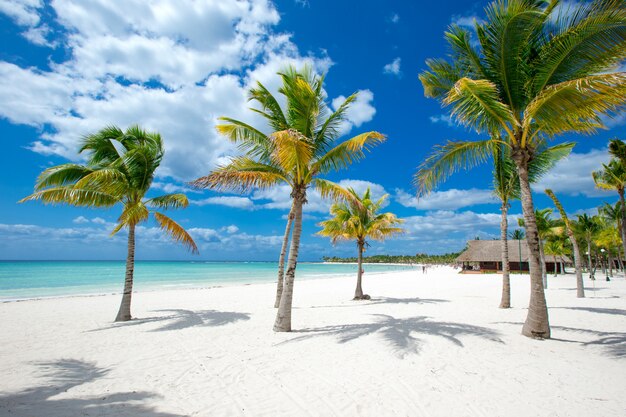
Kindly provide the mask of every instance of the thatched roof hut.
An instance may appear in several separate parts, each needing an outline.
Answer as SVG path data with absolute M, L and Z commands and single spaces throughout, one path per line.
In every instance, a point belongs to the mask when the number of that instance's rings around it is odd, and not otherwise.
M 467 249 L 457 257 L 456 261 L 464 264 L 464 266 L 470 263 L 477 263 L 481 270 L 501 270 L 501 240 L 470 240 Z M 514 271 L 517 270 L 528 271 L 528 262 L 529 252 L 526 240 L 508 240 L 510 270 Z M 556 257 L 552 255 L 545 255 L 547 270 L 552 271 L 556 267 L 559 271 L 561 261 L 570 264 L 571 260 L 568 256 Z

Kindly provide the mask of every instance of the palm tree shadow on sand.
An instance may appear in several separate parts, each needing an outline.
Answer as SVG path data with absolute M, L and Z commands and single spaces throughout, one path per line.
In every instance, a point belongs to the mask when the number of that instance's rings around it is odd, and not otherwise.
M 590 341 L 572 340 L 553 337 L 549 341 L 573 343 L 583 346 L 602 346 L 608 354 L 619 359 L 626 359 L 626 332 L 605 332 L 588 329 L 559 326 L 551 326 L 552 329 L 575 333 L 583 334 L 589 336 L 595 336 L 596 338 Z M 497 322 L 501 324 L 523 325 L 519 322 Z M 604 312 L 604 314 L 622 314 L 620 313 L 614 313 Z M 586 308 L 575 308 L 578 309 L 583 310 Z M 587 310 L 598 310 L 590 308 Z
M 309 308 L 317 308 L 354 307 L 384 304 L 427 304 L 444 303 L 449 302 L 449 300 L 443 299 L 427 299 L 415 297 L 413 298 L 402 298 L 380 297 L 376 297 L 369 300 L 357 300 L 359 301 L 352 300 L 348 303 L 340 305 L 334 305 L 312 306 Z
M 217 327 L 241 321 L 246 321 L 250 319 L 250 313 L 218 311 L 214 310 L 204 310 L 196 311 L 181 309 L 169 309 L 165 310 L 155 310 L 156 313 L 162 313 L 158 316 L 135 319 L 127 322 L 118 323 L 105 327 L 92 330 L 97 331 L 153 323 L 162 323 L 162 326 L 149 330 L 150 332 L 179 330 L 194 327 Z
M 106 376 L 109 370 L 96 367 L 94 364 L 72 359 L 63 359 L 58 361 L 37 363 L 47 381 L 43 385 L 27 388 L 19 392 L 9 393 L 3 393 L 0 397 L 0 415 L 23 416 L 93 416 L 108 415 L 142 417 L 183 417 L 179 415 L 157 411 L 152 407 L 144 405 L 153 401 L 158 395 L 154 393 L 138 391 L 112 393 L 108 392 L 90 396 L 81 396 L 81 398 L 58 398 L 57 396 L 83 384 L 87 384 Z
M 296 333 L 306 333 L 300 336 L 287 340 L 279 344 L 298 342 L 320 336 L 335 336 L 339 343 L 347 343 L 362 337 L 375 334 L 382 336 L 398 356 L 403 357 L 412 353 L 419 353 L 425 341 L 418 336 L 437 336 L 445 339 L 457 346 L 464 347 L 461 337 L 472 336 L 484 338 L 499 343 L 504 343 L 498 336 L 497 332 L 488 328 L 460 323 L 432 321 L 429 317 L 421 316 L 399 319 L 385 314 L 372 314 L 376 321 L 372 323 L 336 325 L 300 330 Z

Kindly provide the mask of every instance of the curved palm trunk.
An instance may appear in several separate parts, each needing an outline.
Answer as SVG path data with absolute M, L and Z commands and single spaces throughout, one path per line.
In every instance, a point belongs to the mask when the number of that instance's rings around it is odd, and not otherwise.
M 124 289 L 121 304 L 115 320 L 117 322 L 131 320 L 131 314 L 130 310 L 132 293 L 134 270 L 135 242 L 135 225 L 130 225 L 128 231 L 128 242 L 126 266 Z
M 541 270 L 542 275 L 543 287 L 546 290 L 548 285 L 547 280 L 547 269 L 545 255 L 543 248 L 543 242 L 540 238 L 539 241 L 539 250 L 540 254 Z
M 508 221 L 507 217 L 508 209 L 506 204 L 501 205 L 501 237 L 502 251 L 501 255 L 502 261 L 502 289 L 501 302 L 498 308 L 510 308 L 510 275 L 509 264 L 508 241 L 507 235 L 508 225 Z
M 621 228 L 622 245 L 625 256 L 626 256 L 626 206 L 624 194 L 624 189 L 618 189 L 621 212 L 621 225 L 620 230 Z
M 284 280 L 283 292 L 281 297 L 273 330 L 277 332 L 291 332 L 291 320 L 293 293 L 293 288 L 297 263 L 301 233 L 302 233 L 302 211 L 303 205 L 306 201 L 306 193 L 303 188 L 302 190 L 294 190 L 293 195 L 293 202 L 294 222 L 293 233 L 290 248 L 287 269 Z
M 530 299 L 527 317 L 522 329 L 522 334 L 529 337 L 544 338 L 550 338 L 550 330 L 548 312 L 542 280 L 540 261 L 539 239 L 533 204 L 532 195 L 529 182 L 528 163 L 529 158 L 527 152 L 523 150 L 519 150 L 513 155 L 517 168 L 520 181 L 521 196 L 521 200 L 525 224 L 526 226 L 527 242 L 529 249 L 529 257 L 530 279 L 531 288 Z
M 282 297 L 284 278 L 284 267 L 286 254 L 289 240 L 289 236 L 291 228 L 293 221 L 293 206 L 290 210 L 282 244 L 281 253 L 280 253 L 278 270 L 277 287 L 276 297 L 275 299 L 274 308 L 278 308 L 280 303 L 281 295 Z
M 363 271 L 362 268 L 363 254 L 364 246 L 364 242 L 360 241 L 357 241 L 358 249 L 358 264 L 357 279 L 357 283 L 355 293 L 354 300 L 360 300 L 363 298 L 362 281 L 362 275 Z

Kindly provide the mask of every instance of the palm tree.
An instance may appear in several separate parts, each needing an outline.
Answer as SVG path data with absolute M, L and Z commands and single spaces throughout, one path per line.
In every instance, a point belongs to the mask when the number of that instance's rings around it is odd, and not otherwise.
M 377 132 L 366 132 L 335 145 L 347 110 L 356 97 L 356 93 L 349 97 L 331 114 L 324 101 L 323 77 L 315 76 L 309 67 L 299 72 L 293 66 L 280 73 L 282 85 L 278 92 L 285 97 L 286 106 L 284 112 L 278 101 L 260 82 L 249 93 L 250 100 L 255 101 L 261 109 L 252 108 L 267 120 L 272 133 L 268 135 L 246 123 L 229 118 L 220 118 L 224 123 L 217 126 L 218 131 L 238 145 L 245 155 L 233 159 L 230 163 L 220 166 L 208 175 L 191 182 L 195 187 L 247 192 L 255 188 L 268 188 L 280 184 L 288 184 L 291 190 L 293 225 L 287 268 L 284 278 L 277 281 L 283 285 L 274 330 L 280 332 L 291 331 L 291 318 L 293 291 L 302 225 L 302 210 L 307 201 L 307 189 L 316 188 L 323 197 L 332 197 L 336 199 L 350 199 L 351 195 L 336 184 L 320 177 L 326 173 L 343 168 L 365 157 L 365 151 L 385 140 L 385 136 Z
M 587 257 L 588 267 L 590 275 L 590 280 L 595 280 L 595 275 L 594 273 L 595 269 L 592 264 L 591 258 L 592 254 L 592 242 L 595 237 L 600 230 L 600 225 L 599 227 L 597 216 L 589 216 L 587 213 L 577 216 L 576 228 L 577 228 L 579 233 L 583 236 L 587 244 Z
M 551 219 L 552 209 L 546 208 L 541 210 L 537 209 L 535 211 L 536 226 L 538 232 L 541 268 L 543 288 L 547 288 L 547 274 L 544 250 L 543 249 L 544 243 L 546 239 L 552 236 L 552 230 L 556 225 L 555 221 Z M 525 227 L 526 223 L 524 218 L 518 218 L 518 226 Z
M 557 238 L 558 236 L 555 235 L 555 238 L 551 238 L 544 244 L 544 248 L 545 254 L 553 256 L 554 262 L 554 266 L 553 273 L 556 278 L 557 274 L 557 257 L 561 257 L 567 254 L 567 249 L 562 240 Z
M 451 142 L 439 148 L 443 157 L 431 176 L 423 180 L 422 189 L 428 189 L 437 177 L 447 175 L 458 166 L 479 164 L 488 158 L 490 145 L 495 141 L 509 147 L 520 179 L 521 198 L 529 250 L 531 293 L 528 315 L 522 330 L 523 334 L 530 337 L 550 338 L 550 328 L 540 268 L 540 250 L 529 178 L 529 166 L 539 145 L 550 137 L 569 132 L 592 133 L 603 126 L 601 116 L 617 113 L 626 101 L 626 73 L 614 72 L 626 55 L 626 10 L 623 0 L 598 0 L 580 3 L 562 12 L 557 6 L 560 1 L 523 0 L 493 1 L 486 9 L 485 22 L 476 22 L 477 46 L 466 29 L 453 25 L 445 36 L 451 47 L 450 59 L 436 59 L 427 61 L 428 70 L 419 75 L 427 97 L 434 97 L 451 108 L 451 114 L 461 123 L 491 135 L 491 139 L 473 142 Z M 503 136 L 493 135 L 501 131 Z
M 622 209 L 623 205 L 619 201 L 614 205 L 606 203 L 599 207 L 599 214 L 608 219 L 612 222 L 617 226 L 617 230 L 620 231 L 620 244 L 616 251 L 617 259 L 621 269 L 623 270 L 623 266 L 622 259 L 623 253 L 621 249 L 623 246 L 623 236 L 621 233 L 623 227 L 622 216 L 623 211 Z
M 168 194 L 147 199 L 145 197 L 150 188 L 156 171 L 164 154 L 161 136 L 157 133 L 147 132 L 138 126 L 133 126 L 124 131 L 114 126 L 110 126 L 83 138 L 79 153 L 87 152 L 88 156 L 86 165 L 69 163 L 49 168 L 42 172 L 37 180 L 34 193 L 20 201 L 40 200 L 45 203 L 60 203 L 85 207 L 111 207 L 118 204 L 122 204 L 122 212 L 111 235 L 115 234 L 124 228 L 128 228 L 128 248 L 125 279 L 122 301 L 115 321 L 127 321 L 131 319 L 131 302 L 134 272 L 135 238 L 136 226 L 147 220 L 151 214 L 164 232 L 174 240 L 183 244 L 194 253 L 198 252 L 197 247 L 191 236 L 182 227 L 169 217 L 155 210 L 184 208 L 189 204 L 185 194 Z
M 500 308 L 510 308 L 510 288 L 508 242 L 507 238 L 508 226 L 508 210 L 511 200 L 520 198 L 519 178 L 507 147 L 500 145 L 493 148 L 494 169 L 493 174 L 493 181 L 494 193 L 501 202 L 501 229 L 503 282 Z M 568 156 L 575 143 L 565 143 L 545 149 L 540 149 L 537 155 L 531 162 L 529 168 L 529 177 L 531 182 L 536 182 L 544 173 L 548 171 L 561 159 Z
M 357 282 L 354 300 L 365 299 L 362 288 L 362 270 L 363 252 L 368 244 L 367 239 L 382 241 L 393 234 L 402 233 L 402 229 L 396 226 L 403 222 L 392 213 L 379 213 L 388 195 L 382 197 L 376 201 L 372 201 L 369 187 L 361 197 L 352 188 L 348 188 L 348 192 L 354 196 L 350 203 L 343 202 L 333 204 L 330 211 L 334 217 L 319 224 L 323 229 L 317 234 L 331 238 L 333 243 L 342 240 L 356 240 L 358 251 L 358 259 Z
M 624 194 L 626 186 L 626 165 L 618 159 L 613 159 L 607 164 L 602 164 L 604 169 L 597 171 L 591 173 L 595 184 L 599 189 L 613 190 L 617 191 L 622 209 L 626 204 Z M 626 252 L 626 211 L 622 210 L 621 215 L 620 227 L 622 246 L 625 254 Z
M 568 217 L 561 203 L 551 189 L 546 189 L 545 192 L 553 201 L 563 221 L 568 236 L 572 245 L 576 273 L 577 293 L 577 298 L 585 298 L 582 274 L 582 266 L 580 250 L 575 235 L 573 226 Z

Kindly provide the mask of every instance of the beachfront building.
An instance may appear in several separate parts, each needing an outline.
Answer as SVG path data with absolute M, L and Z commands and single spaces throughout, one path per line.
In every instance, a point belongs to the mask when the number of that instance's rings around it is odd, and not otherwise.
M 468 248 L 456 258 L 457 262 L 462 265 L 462 273 L 483 272 L 497 272 L 502 270 L 502 252 L 500 240 L 472 240 L 468 242 Z M 509 267 L 511 272 L 520 271 L 525 272 L 529 271 L 528 256 L 529 252 L 526 240 L 508 240 L 509 262 Z M 554 273 L 555 269 L 557 273 L 562 273 L 563 265 L 572 263 L 571 259 L 566 256 L 562 256 L 545 255 L 546 261 L 546 269 L 548 273 Z

